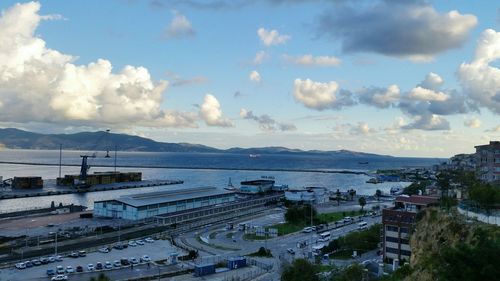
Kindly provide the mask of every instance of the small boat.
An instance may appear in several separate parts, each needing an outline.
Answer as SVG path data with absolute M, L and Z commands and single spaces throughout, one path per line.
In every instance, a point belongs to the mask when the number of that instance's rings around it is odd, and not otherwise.
M 365 182 L 368 183 L 377 184 L 381 182 L 376 178 L 372 178 L 367 181 Z
M 230 177 L 228 183 L 227 187 L 224 187 L 224 189 L 231 191 L 235 191 L 236 189 L 232 183 L 231 179 Z
M 365 165 L 370 163 L 368 162 L 358 162 L 358 164 L 360 164 Z
M 260 157 L 260 154 L 249 154 L 250 159 L 251 158 L 255 158 Z

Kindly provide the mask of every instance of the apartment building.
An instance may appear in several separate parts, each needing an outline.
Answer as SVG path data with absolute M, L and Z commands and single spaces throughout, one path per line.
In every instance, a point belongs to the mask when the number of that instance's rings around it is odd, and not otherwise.
M 404 260 L 409 261 L 411 254 L 410 241 L 409 243 L 410 237 L 413 227 L 416 222 L 417 213 L 430 206 L 438 204 L 438 198 L 433 196 L 414 195 L 410 196 L 403 195 L 396 198 L 394 207 L 385 209 L 382 210 L 383 235 L 383 255 L 384 259 L 391 263 L 396 259 L 400 262 Z
M 500 141 L 490 141 L 490 143 L 486 145 L 475 146 L 476 150 L 476 167 L 478 174 L 479 179 L 486 182 L 500 182 Z

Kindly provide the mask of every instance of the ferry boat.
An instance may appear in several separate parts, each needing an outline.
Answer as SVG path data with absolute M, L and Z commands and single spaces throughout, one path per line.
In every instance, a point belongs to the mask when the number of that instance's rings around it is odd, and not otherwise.
M 403 188 L 402 188 L 398 186 L 393 186 L 395 187 L 391 187 L 390 192 L 391 195 L 399 195 L 403 193 Z

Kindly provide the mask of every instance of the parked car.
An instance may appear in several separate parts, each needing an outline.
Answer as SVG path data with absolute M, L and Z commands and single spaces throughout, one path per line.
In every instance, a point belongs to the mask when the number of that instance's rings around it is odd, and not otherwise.
M 67 256 L 73 258 L 78 258 L 79 256 L 77 252 L 72 252 L 72 253 Z
M 74 271 L 73 267 L 69 265 L 66 267 L 66 273 L 73 273 Z
M 52 277 L 51 280 L 54 281 L 61 281 L 66 280 L 69 278 L 65 275 L 59 275 Z
M 109 253 L 110 252 L 110 248 L 106 247 L 102 247 L 104 248 L 100 248 L 98 251 L 102 253 Z
M 287 251 L 289 254 L 294 255 L 295 255 L 295 251 L 291 248 L 288 248 Z
M 48 269 L 47 268 L 46 273 L 48 276 L 52 276 L 55 275 L 55 270 L 53 269 Z
M 83 272 L 83 267 L 79 265 L 79 266 L 76 267 L 76 272 Z
M 126 266 L 130 265 L 130 261 L 129 263 L 128 259 L 124 258 L 123 257 L 120 261 L 121 265 Z
M 60 275 L 65 273 L 65 270 L 63 266 L 59 265 L 56 267 L 56 272 L 59 276 Z
M 39 261 L 41 260 L 35 259 L 31 261 L 34 266 L 40 266 L 42 263 Z
M 85 257 L 86 255 L 86 251 L 81 250 L 81 251 L 78 252 L 78 256 L 81 257 Z
M 88 271 L 94 271 L 95 269 L 94 265 L 92 264 L 88 264 L 87 267 Z
M 60 255 L 57 255 L 55 258 L 56 261 L 62 261 L 63 259 L 64 258 Z
M 22 262 L 18 263 L 16 263 L 15 267 L 18 269 L 24 269 L 26 268 L 26 264 Z
M 112 262 L 106 261 L 104 265 L 104 268 L 106 269 L 110 269 L 114 266 L 110 263 Z
M 130 240 L 128 243 L 129 246 L 133 247 L 137 246 L 137 244 L 134 240 Z
M 301 231 L 304 233 L 308 233 L 312 232 L 312 228 L 310 227 L 306 227 Z
M 137 245 L 144 245 L 145 244 L 143 240 L 137 240 L 135 241 Z
M 48 259 L 50 263 L 52 263 L 56 261 L 56 257 L 54 256 L 49 256 Z
M 33 267 L 33 263 L 31 261 L 28 261 L 24 262 L 24 263 L 26 267 L 26 268 L 30 268 Z
M 43 264 L 48 264 L 49 263 L 49 259 L 47 258 L 40 258 L 40 262 Z
M 147 255 L 143 255 L 140 259 L 141 262 L 150 262 L 151 260 L 149 256 Z
M 113 263 L 114 267 L 121 267 L 121 262 L 119 260 L 115 260 Z
M 131 257 L 129 260 L 130 263 L 135 265 L 136 264 L 140 263 L 139 262 L 135 257 Z
M 97 262 L 95 268 L 97 270 L 102 270 L 103 268 L 103 264 L 101 262 Z
M 155 240 L 149 237 L 147 237 L 146 239 L 145 237 L 145 242 L 150 243 L 154 243 Z

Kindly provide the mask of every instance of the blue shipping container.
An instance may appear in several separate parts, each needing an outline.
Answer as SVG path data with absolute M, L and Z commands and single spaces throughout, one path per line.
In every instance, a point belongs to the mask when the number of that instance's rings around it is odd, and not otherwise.
M 215 273 L 215 264 L 201 264 L 199 265 L 195 265 L 194 275 L 197 277 L 203 276 Z
M 236 257 L 238 258 L 230 258 L 228 259 L 228 263 L 227 267 L 230 269 L 234 269 L 241 268 L 246 266 L 246 258 L 240 257 Z

